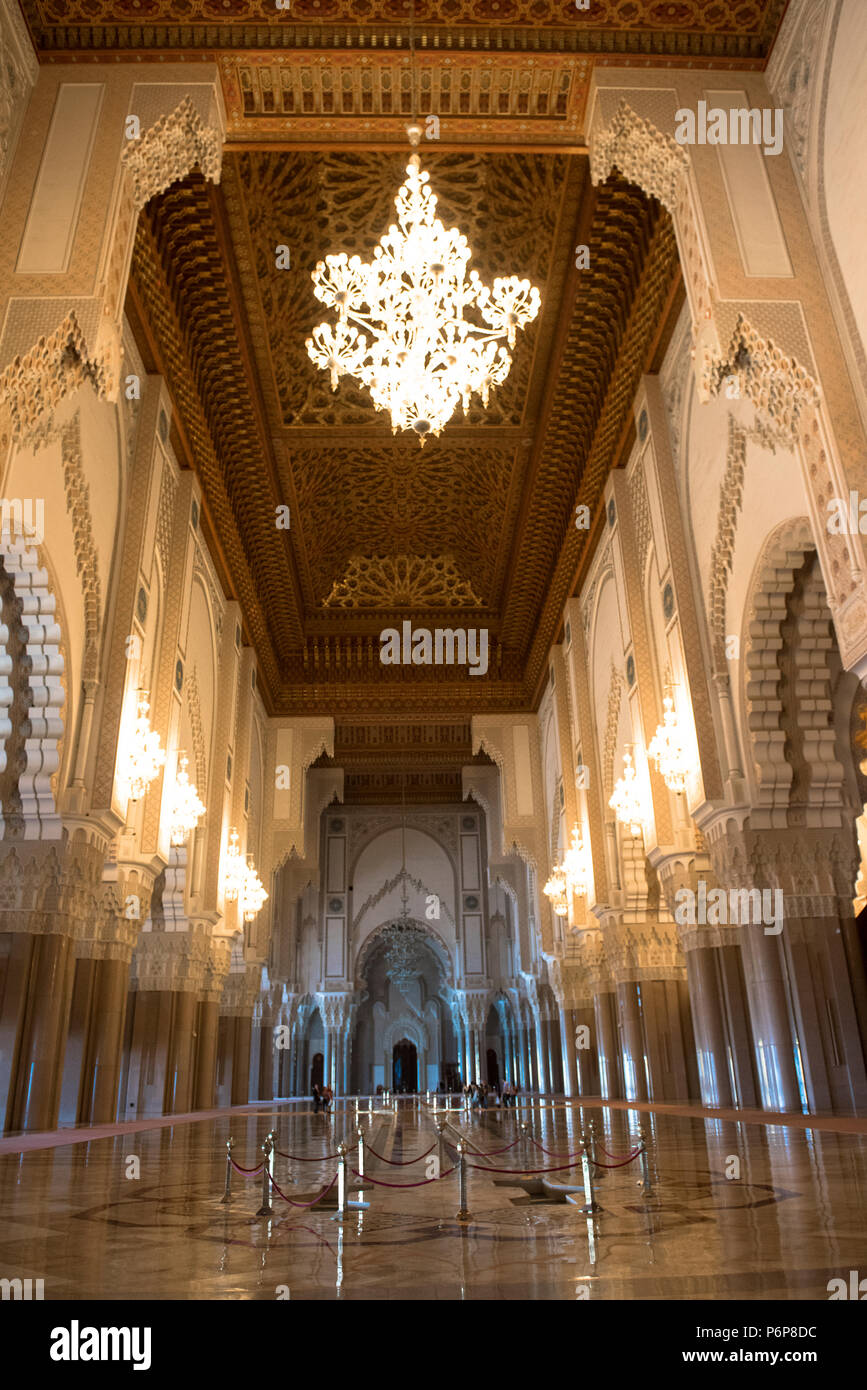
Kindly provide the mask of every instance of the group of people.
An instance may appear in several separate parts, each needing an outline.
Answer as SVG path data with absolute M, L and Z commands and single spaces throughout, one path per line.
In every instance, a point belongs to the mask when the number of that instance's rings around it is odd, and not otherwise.
M 312 1088 L 314 1108 L 314 1113 L 318 1113 L 320 1109 L 327 1113 L 329 1112 L 333 1098 L 333 1092 L 331 1088 L 325 1085 L 321 1087 L 314 1083 Z
M 469 1098 L 470 1107 L 486 1109 L 490 1098 L 497 1098 L 497 1088 L 485 1082 L 471 1082 L 462 1088 L 463 1095 Z M 505 1107 L 515 1107 L 518 1088 L 512 1081 L 505 1081 L 501 1087 L 500 1094 Z

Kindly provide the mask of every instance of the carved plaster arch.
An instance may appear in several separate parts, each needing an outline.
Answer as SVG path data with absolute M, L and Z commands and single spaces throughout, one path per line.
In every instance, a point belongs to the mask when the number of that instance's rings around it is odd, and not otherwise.
M 807 517 L 797 517 L 782 523 L 767 538 L 755 569 L 749 592 L 745 628 L 750 634 L 743 661 L 743 696 L 744 725 L 748 737 L 753 773 L 757 785 L 756 806 L 787 811 L 793 771 L 785 756 L 786 732 L 782 724 L 783 705 L 780 693 L 781 673 L 777 658 L 783 642 L 781 628 L 786 616 L 787 599 L 794 584 L 794 577 L 811 551 L 817 549 Z M 822 651 L 816 648 L 813 678 L 822 682 L 824 665 Z M 831 756 L 833 760 L 833 729 L 831 725 Z
M 0 539 L 0 565 L 11 583 L 14 596 L 20 606 L 20 620 L 14 633 L 0 624 L 0 708 L 8 710 L 16 695 L 7 678 L 13 674 L 13 662 L 5 647 L 13 638 L 20 646 L 19 676 L 22 681 L 21 694 L 27 713 L 21 725 L 23 741 L 18 769 L 5 769 L 4 775 L 17 776 L 17 793 L 20 800 L 21 825 L 16 829 L 8 823 L 3 826 L 4 839 L 12 832 L 31 840 L 60 840 L 62 828 L 55 801 L 53 779 L 60 766 L 60 744 L 64 729 L 61 713 L 65 703 L 64 660 L 60 650 L 61 630 L 56 615 L 56 599 L 50 587 L 47 570 L 40 563 L 36 548 L 20 540 Z M 13 734 L 9 719 L 0 720 L 0 754 L 5 765 L 7 739 Z

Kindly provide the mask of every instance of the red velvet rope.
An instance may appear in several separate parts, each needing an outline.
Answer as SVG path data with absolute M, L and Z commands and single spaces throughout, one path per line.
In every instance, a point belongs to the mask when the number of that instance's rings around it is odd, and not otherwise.
M 305 1157 L 294 1155 L 276 1150 L 274 1152 L 279 1156 L 295 1162 L 320 1162 L 338 1158 L 341 1156 L 337 1153 L 320 1156 L 309 1156 Z M 357 1141 L 352 1147 L 346 1150 L 347 1153 L 354 1152 L 358 1147 Z
M 549 1150 L 538 1141 L 530 1137 L 530 1142 L 536 1147 L 549 1156 L 560 1157 L 580 1157 L 584 1150 L 578 1150 L 573 1153 L 567 1152 Z
M 260 1174 L 265 1166 L 264 1162 L 260 1163 L 257 1168 L 251 1169 L 243 1168 L 230 1157 L 229 1161 L 234 1169 L 245 1176 L 252 1176 Z
M 520 1137 L 508 1145 L 496 1150 L 490 1151 L 484 1151 L 475 1146 L 468 1138 L 462 1138 L 463 1143 L 470 1146 L 473 1152 L 478 1156 L 495 1156 L 509 1151 L 521 1142 L 522 1135 Z M 454 1145 L 445 1140 L 448 1147 L 454 1148 Z
M 366 1152 L 372 1155 L 381 1161 L 391 1166 L 410 1166 L 427 1157 L 436 1147 L 436 1141 L 425 1153 L 421 1154 L 410 1160 L 401 1161 L 388 1159 L 383 1156 L 372 1149 L 371 1145 L 367 1145 Z
M 368 1175 L 364 1175 L 353 1169 L 350 1170 L 365 1183 L 371 1182 L 373 1184 L 390 1188 L 406 1189 L 415 1188 L 424 1185 L 428 1185 L 439 1180 L 455 1170 L 451 1168 L 440 1174 L 438 1178 L 428 1179 L 413 1183 L 407 1184 L 399 1184 L 387 1182 L 373 1178 Z
M 631 1155 L 619 1162 L 607 1164 L 595 1159 L 589 1159 L 596 1166 L 608 1169 L 614 1169 L 631 1163 L 643 1150 L 641 1147 L 635 1154 Z
M 286 1196 L 281 1190 L 272 1177 L 271 1182 L 274 1189 L 282 1199 L 290 1205 L 297 1208 L 311 1208 L 321 1201 L 333 1187 L 337 1180 L 339 1174 L 335 1174 L 331 1181 L 319 1194 L 313 1201 L 305 1203 L 294 1201 Z
M 622 1159 L 628 1161 L 638 1156 L 643 1150 L 643 1146 L 639 1145 L 633 1153 L 627 1157 L 611 1154 L 600 1144 L 598 1144 L 598 1148 L 608 1157 L 614 1159 Z

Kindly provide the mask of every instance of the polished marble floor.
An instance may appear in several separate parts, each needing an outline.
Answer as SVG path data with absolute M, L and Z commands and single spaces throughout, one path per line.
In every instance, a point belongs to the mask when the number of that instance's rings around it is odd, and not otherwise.
M 233 1135 L 237 1163 L 253 1167 L 268 1129 L 276 1129 L 278 1149 L 309 1157 L 333 1153 L 339 1138 L 353 1135 L 352 1110 L 324 1118 L 299 1105 L 277 1105 L 64 1145 L 0 1154 L 0 1277 L 43 1278 L 46 1299 L 536 1299 L 827 1299 L 828 1280 L 867 1270 L 867 1135 L 783 1124 L 758 1124 L 574 1103 L 532 1109 L 532 1134 L 506 1152 L 478 1163 L 507 1172 L 469 1170 L 469 1222 L 459 1223 L 456 1173 L 420 1186 L 364 1188 L 368 1209 L 348 1212 L 343 1224 L 333 1220 L 334 1207 L 293 1208 L 276 1198 L 272 1218 L 257 1217 L 262 1183 L 233 1176 L 231 1202 L 223 1205 L 226 1139 Z M 630 1152 L 640 1123 L 651 1140 L 653 1196 L 645 1197 L 637 1164 L 610 1169 L 593 1193 L 602 1211 L 591 1222 L 559 1192 L 518 1171 L 562 1164 L 561 1154 L 578 1150 L 581 1125 L 593 1119 L 599 1143 L 615 1157 Z M 432 1115 L 403 1101 L 398 1111 L 363 1120 L 371 1148 L 395 1165 L 427 1150 L 436 1138 Z M 511 1143 L 520 1133 L 514 1111 L 490 1111 L 467 1118 L 459 1111 L 449 1117 L 479 1148 L 490 1151 Z M 278 1157 L 275 1181 L 293 1201 L 311 1200 L 337 1171 L 335 1159 L 291 1164 Z M 384 1183 L 418 1184 L 432 1171 L 426 1162 L 391 1167 L 368 1152 L 366 1173 Z M 549 1184 L 580 1184 L 580 1167 L 544 1176 Z

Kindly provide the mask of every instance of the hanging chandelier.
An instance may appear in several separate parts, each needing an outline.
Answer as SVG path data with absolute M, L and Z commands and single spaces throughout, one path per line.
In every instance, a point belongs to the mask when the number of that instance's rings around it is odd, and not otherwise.
M 447 229 L 435 215 L 437 201 L 416 153 L 412 155 L 395 202 L 397 218 L 375 248 L 372 264 L 342 253 L 321 260 L 312 275 L 317 299 L 338 312 L 337 326 L 321 322 L 305 343 L 315 365 L 329 372 L 333 391 L 342 375 L 355 376 L 369 391 L 377 410 L 389 412 L 393 430 L 413 429 L 423 446 L 428 434 L 438 435 L 460 404 L 465 412 L 474 393 L 487 405 L 491 389 L 506 380 L 512 360 L 503 339 L 514 349 L 516 334 L 537 316 L 541 302 L 539 290 L 516 276 L 495 279 L 491 289 L 482 282 L 477 271 L 466 272 L 472 254 L 465 236 L 456 228 Z
M 590 879 L 590 869 L 588 848 L 585 844 L 578 827 L 574 825 L 571 840 L 571 845 L 564 857 L 562 864 L 555 864 L 543 891 L 550 901 L 552 909 L 559 917 L 568 915 L 569 898 L 573 894 L 583 894 L 587 892 Z
M 568 889 L 565 868 L 561 865 L 554 865 L 550 876 L 543 889 L 544 894 L 548 897 L 553 911 L 559 916 L 566 916 L 568 912 Z
M 246 865 L 240 850 L 238 832 L 233 826 L 230 833 L 223 876 L 224 896 L 228 902 L 238 901 L 243 891 L 246 874 Z
M 240 903 L 244 921 L 250 922 L 257 916 L 268 896 L 254 866 L 252 855 L 247 855 L 247 859 L 240 896 Z
M 191 831 L 195 829 L 206 808 L 198 795 L 196 787 L 190 782 L 187 771 L 188 760 L 185 754 L 181 753 L 174 783 L 169 825 L 170 844 L 178 848 L 183 845 Z
M 674 706 L 673 694 L 667 693 L 664 698 L 664 723 L 659 725 L 647 751 L 649 756 L 655 763 L 668 788 L 675 793 L 684 792 L 691 769 L 691 764 L 685 732 L 679 724 Z
M 609 805 L 615 812 L 616 817 L 619 822 L 629 827 L 632 835 L 637 836 L 643 833 L 645 815 L 643 802 L 639 792 L 636 772 L 629 745 L 623 753 L 624 772 L 615 785 L 614 792 L 609 801 Z
M 387 976 L 401 988 L 421 973 L 425 954 L 425 932 L 412 921 L 409 914 L 406 880 L 408 876 L 404 865 L 401 873 L 402 883 L 402 905 L 399 918 L 386 926 L 381 934 L 385 945 L 385 963 Z
M 148 691 L 139 689 L 136 698 L 136 720 L 126 756 L 126 765 L 123 776 L 129 790 L 129 799 L 135 802 L 143 797 L 149 785 L 158 775 L 165 762 L 165 750 L 160 748 L 159 734 L 151 729 L 149 717 Z
M 591 873 L 590 869 L 589 848 L 585 843 L 577 826 L 573 826 L 572 843 L 564 859 L 563 867 L 568 885 L 572 893 L 580 895 L 586 893 L 589 885 Z

